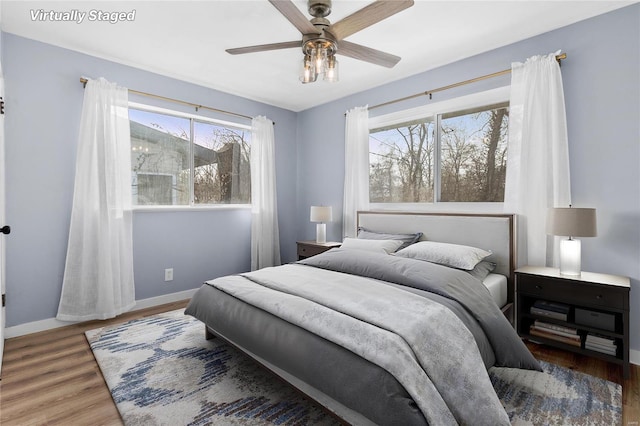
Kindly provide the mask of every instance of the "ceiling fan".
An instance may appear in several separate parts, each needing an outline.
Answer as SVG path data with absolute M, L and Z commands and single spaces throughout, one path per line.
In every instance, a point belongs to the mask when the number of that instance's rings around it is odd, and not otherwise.
M 413 5 L 414 0 L 378 0 L 333 24 L 326 18 L 331 12 L 331 0 L 308 0 L 308 11 L 313 17 L 310 21 L 295 5 L 291 0 L 268 0 L 274 7 L 302 33 L 302 41 L 293 41 L 234 48 L 225 50 L 231 54 L 243 54 L 264 51 L 301 47 L 304 54 L 303 64 L 300 79 L 303 83 L 315 82 L 320 74 L 324 74 L 324 79 L 331 82 L 338 81 L 338 62 L 334 56 L 338 54 L 375 64 L 391 68 L 397 64 L 401 58 L 397 56 L 344 40 L 348 36 L 383 20 Z

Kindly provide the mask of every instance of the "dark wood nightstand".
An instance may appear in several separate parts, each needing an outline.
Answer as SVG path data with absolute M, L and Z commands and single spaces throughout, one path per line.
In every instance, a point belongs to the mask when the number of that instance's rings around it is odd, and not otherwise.
M 515 271 L 517 300 L 516 310 L 518 334 L 523 338 L 585 355 L 602 359 L 622 366 L 624 378 L 628 378 L 630 374 L 629 347 L 629 308 L 630 279 L 622 276 L 584 272 L 579 276 L 568 276 L 559 274 L 559 269 L 527 266 Z
M 318 243 L 315 241 L 297 241 L 297 247 L 298 261 L 321 253 L 333 248 L 342 246 L 340 242 L 334 242 Z

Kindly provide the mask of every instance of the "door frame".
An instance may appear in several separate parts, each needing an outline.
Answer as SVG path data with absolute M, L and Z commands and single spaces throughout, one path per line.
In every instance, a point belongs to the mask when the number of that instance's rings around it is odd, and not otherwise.
M 5 168 L 5 123 L 4 100 L 5 98 L 4 77 L 0 63 L 0 226 L 5 226 L 5 193 L 6 189 Z M 4 348 L 4 333 L 6 317 L 5 302 L 5 281 L 6 276 L 5 249 L 5 235 L 0 232 L 0 294 L 2 299 L 0 303 L 0 380 L 1 378 L 3 352 Z

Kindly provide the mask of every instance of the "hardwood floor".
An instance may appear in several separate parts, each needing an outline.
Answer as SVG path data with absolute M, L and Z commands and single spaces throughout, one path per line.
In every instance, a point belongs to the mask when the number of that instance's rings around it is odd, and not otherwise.
M 126 313 L 115 319 L 103 321 L 92 321 L 6 340 L 0 385 L 0 424 L 4 426 L 61 425 L 69 426 L 84 425 L 123 425 L 122 421 L 84 335 L 84 331 L 184 307 L 188 301 L 181 301 L 147 309 Z
M 6 340 L 0 387 L 0 422 L 3 426 L 18 425 L 22 426 L 41 425 L 123 425 L 120 417 L 84 335 L 87 330 L 184 307 L 188 301 L 182 301 L 125 314 L 116 319 L 104 321 L 94 321 Z M 621 367 L 598 360 L 527 342 L 528 347 L 537 358 L 615 382 L 623 384 L 623 426 L 636 426 L 640 425 L 640 367 L 632 365 L 630 379 L 623 381 Z

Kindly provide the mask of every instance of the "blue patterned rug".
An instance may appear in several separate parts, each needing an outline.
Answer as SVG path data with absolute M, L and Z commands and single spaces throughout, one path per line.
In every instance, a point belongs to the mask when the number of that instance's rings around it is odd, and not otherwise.
M 217 339 L 205 341 L 203 324 L 179 310 L 85 332 L 86 336 L 124 422 L 126 426 L 227 424 L 232 425 L 333 425 L 338 423 L 321 408 L 272 376 L 251 360 Z M 621 387 L 616 384 L 543 362 L 545 373 L 493 367 L 490 371 L 491 380 L 514 425 L 620 425 L 622 416 Z

